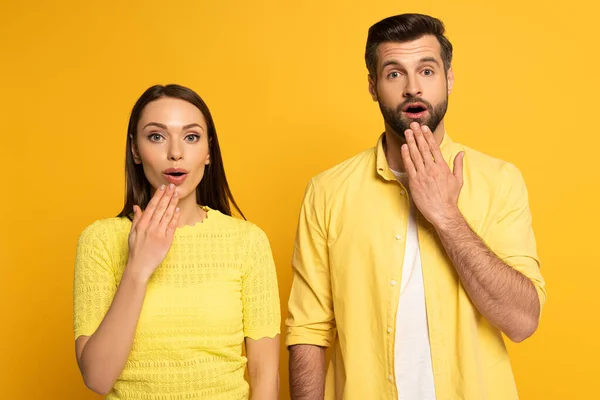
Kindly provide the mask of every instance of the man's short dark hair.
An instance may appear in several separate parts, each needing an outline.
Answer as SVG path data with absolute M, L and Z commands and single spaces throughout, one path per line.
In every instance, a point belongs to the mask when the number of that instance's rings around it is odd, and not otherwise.
M 405 42 L 415 40 L 426 35 L 432 35 L 436 37 L 440 44 L 441 50 L 441 56 L 446 73 L 451 66 L 453 48 L 449 40 L 444 36 L 445 30 L 444 24 L 441 20 L 427 15 L 419 14 L 401 14 L 384 19 L 371 26 L 368 33 L 365 56 L 366 65 L 370 75 L 373 79 L 377 79 L 377 65 L 378 59 L 377 50 L 379 45 L 386 42 Z

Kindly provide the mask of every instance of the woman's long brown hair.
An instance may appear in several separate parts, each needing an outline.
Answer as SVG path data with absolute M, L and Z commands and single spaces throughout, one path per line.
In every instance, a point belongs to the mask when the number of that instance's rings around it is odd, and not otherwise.
M 148 103 L 164 97 L 181 99 L 190 103 L 197 107 L 203 115 L 207 124 L 209 151 L 211 163 L 205 167 L 204 175 L 196 190 L 196 201 L 199 205 L 207 206 L 224 214 L 231 216 L 231 205 L 233 205 L 242 218 L 246 218 L 235 201 L 232 194 L 227 181 L 215 126 L 213 119 L 208 107 L 198 94 L 189 88 L 174 84 L 164 85 L 155 85 L 146 90 L 137 101 L 132 110 L 128 125 L 126 147 L 126 160 L 125 164 L 126 190 L 124 206 L 118 216 L 131 218 L 134 205 L 138 205 L 141 209 L 145 209 L 151 197 L 151 187 L 144 173 L 142 165 L 135 163 L 132 152 L 132 146 L 137 137 L 137 126 L 143 110 Z

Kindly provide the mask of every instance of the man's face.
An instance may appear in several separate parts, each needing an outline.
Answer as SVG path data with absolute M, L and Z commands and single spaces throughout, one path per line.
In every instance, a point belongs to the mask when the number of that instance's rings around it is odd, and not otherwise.
M 446 75 L 441 55 L 440 45 L 436 37 L 432 35 L 425 35 L 418 39 L 407 42 L 386 42 L 377 47 L 378 56 L 376 80 L 369 76 L 369 89 L 374 101 L 378 101 L 386 125 L 403 138 L 405 130 L 409 129 L 410 123 L 415 122 L 428 126 L 434 133 L 445 116 L 448 103 L 448 95 L 451 90 L 453 82 L 453 74 L 451 68 Z

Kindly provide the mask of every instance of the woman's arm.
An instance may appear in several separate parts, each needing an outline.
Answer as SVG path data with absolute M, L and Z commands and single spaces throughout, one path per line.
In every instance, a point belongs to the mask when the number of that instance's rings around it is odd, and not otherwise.
M 80 336 L 76 341 L 76 351 L 77 361 L 84 381 L 87 387 L 97 393 L 104 395 L 108 393 L 123 370 L 132 346 L 135 332 L 145 295 L 147 282 L 137 278 L 131 274 L 126 274 L 122 279 L 111 306 L 105 317 L 96 331 L 92 336 Z
M 248 369 L 250 380 L 251 395 L 250 400 L 277 400 L 279 397 L 279 367 L 280 345 L 280 336 L 279 334 L 272 338 L 267 337 L 256 340 L 248 338 L 245 339 L 248 364 Z
M 171 246 L 180 214 L 176 207 L 179 197 L 172 184 L 168 189 L 162 187 L 157 190 L 144 212 L 134 206 L 134 217 L 128 240 L 129 250 L 129 258 L 119 286 L 108 310 L 98 327 L 91 336 L 79 336 L 76 341 L 76 355 L 78 364 L 86 386 L 97 393 L 104 394 L 108 393 L 121 373 L 126 363 L 133 344 L 135 332 L 144 300 L 148 281 L 167 254 Z M 76 267 L 83 275 L 88 267 L 93 269 L 93 265 L 84 264 Z M 90 301 L 85 298 L 76 298 L 76 301 Z

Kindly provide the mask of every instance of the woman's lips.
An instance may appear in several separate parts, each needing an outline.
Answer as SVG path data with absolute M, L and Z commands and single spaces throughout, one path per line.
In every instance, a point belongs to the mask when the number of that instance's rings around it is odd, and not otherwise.
M 174 184 L 174 185 L 178 185 L 184 182 L 187 177 L 186 173 L 179 175 L 162 174 L 168 182 Z

